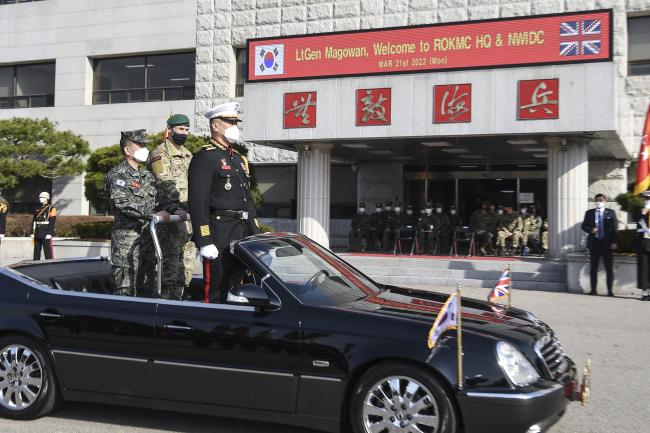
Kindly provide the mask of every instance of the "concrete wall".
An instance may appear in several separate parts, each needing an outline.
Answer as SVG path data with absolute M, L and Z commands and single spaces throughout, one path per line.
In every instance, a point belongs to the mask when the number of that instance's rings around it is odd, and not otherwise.
M 637 288 L 636 256 L 614 256 L 613 272 L 615 277 L 613 286 L 615 295 L 623 295 L 627 296 L 632 295 L 637 296 L 639 292 Z M 590 283 L 590 269 L 588 253 L 567 254 L 567 287 L 570 292 L 581 293 L 587 293 L 591 290 Z M 607 293 L 606 280 L 606 275 L 604 269 L 604 265 L 601 260 L 599 268 L 598 281 L 597 287 L 598 293 L 602 295 Z
M 55 107 L 0 110 L 0 119 L 16 117 L 48 118 L 59 123 L 60 129 L 69 129 L 85 138 L 95 148 L 118 143 L 121 130 L 145 128 L 153 132 L 162 130 L 170 111 L 192 114 L 195 101 L 180 101 L 99 105 L 92 105 L 93 78 L 92 59 L 96 57 L 107 57 L 159 52 L 193 50 L 196 43 L 196 0 L 49 0 L 0 6 L 0 65 L 39 61 L 56 61 L 55 94 Z M 72 179 L 63 179 L 55 182 L 53 202 L 65 214 L 87 214 L 88 206 L 83 196 L 83 182 L 81 176 Z

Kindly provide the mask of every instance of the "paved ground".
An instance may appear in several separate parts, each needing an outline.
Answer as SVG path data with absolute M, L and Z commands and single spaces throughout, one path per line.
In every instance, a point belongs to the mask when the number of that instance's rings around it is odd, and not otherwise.
M 575 403 L 570 406 L 564 418 L 553 428 L 550 433 L 650 433 L 650 412 L 647 407 L 650 396 L 650 302 L 641 302 L 635 299 L 598 297 L 560 293 L 524 291 L 513 294 L 513 305 L 531 310 L 554 328 L 568 354 L 581 366 L 589 355 L 593 360 L 592 401 L 586 409 Z M 235 420 L 86 404 L 67 404 L 51 416 L 31 422 L 17 422 L 0 419 L 0 433 L 164 433 L 171 432 L 194 433 L 316 433 L 312 430 Z M 464 289 L 463 296 L 483 298 L 488 291 L 484 289 Z M 504 413 L 495 416 L 508 416 Z

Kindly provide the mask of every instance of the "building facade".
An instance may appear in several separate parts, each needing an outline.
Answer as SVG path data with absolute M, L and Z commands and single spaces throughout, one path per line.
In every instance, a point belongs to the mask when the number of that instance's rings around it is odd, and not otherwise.
M 514 204 L 535 204 L 549 220 L 552 253 L 559 255 L 582 247 L 579 223 L 595 192 L 604 192 L 610 199 L 627 190 L 639 145 L 643 119 L 650 100 L 650 4 L 647 0 L 266 0 L 102 1 L 47 0 L 0 6 L 1 38 L 9 42 L 0 47 L 0 84 L 3 66 L 18 68 L 26 64 L 55 62 L 54 99 L 50 107 L 0 109 L 0 118 L 19 116 L 47 117 L 88 138 L 93 148 L 115 143 L 120 129 L 142 128 L 159 130 L 169 112 L 194 112 L 194 133 L 208 134 L 203 112 L 226 99 L 241 101 L 244 113 L 243 136 L 247 141 L 265 203 L 261 213 L 279 227 L 302 231 L 325 244 L 341 242 L 359 202 L 372 210 L 377 202 L 400 201 L 418 208 L 428 201 L 457 206 L 466 219 L 480 200 Z M 582 22 L 570 13 L 605 10 L 611 21 L 602 25 L 598 47 L 584 43 L 595 30 L 576 29 L 578 46 L 554 49 L 578 57 L 608 50 L 607 56 L 599 61 L 557 61 L 508 64 L 509 60 L 470 59 L 468 64 L 395 73 L 390 64 L 386 73 L 358 69 L 328 76 L 317 70 L 312 77 L 272 77 L 280 80 L 254 80 L 255 53 L 246 51 L 249 40 L 268 38 L 269 43 L 283 43 L 285 38 L 344 31 L 351 39 L 372 37 L 367 31 L 398 27 L 405 29 L 447 29 L 444 24 L 481 22 L 481 28 L 507 23 L 507 19 L 569 14 L 561 23 Z M 121 76 L 143 64 L 145 79 L 160 66 L 147 56 L 196 53 L 192 92 L 170 102 L 162 96 L 135 103 L 148 88 Z M 559 111 L 544 119 L 523 120 L 518 112 L 520 93 L 532 91 L 525 83 L 542 83 L 559 98 Z M 367 126 L 357 119 L 355 96 L 361 91 L 390 90 L 390 122 Z M 471 92 L 471 118 L 437 119 L 441 94 L 457 87 Z M 285 125 L 285 98 L 317 96 L 313 125 Z M 67 203 L 69 213 L 87 213 L 80 179 L 56 181 L 53 194 Z M 323 64 L 310 51 L 284 51 L 287 59 L 339 68 L 341 57 L 355 54 L 334 49 Z M 540 43 L 539 35 L 527 35 L 526 44 Z M 447 40 L 447 55 L 460 48 Z M 159 82 L 151 91 L 175 86 Z

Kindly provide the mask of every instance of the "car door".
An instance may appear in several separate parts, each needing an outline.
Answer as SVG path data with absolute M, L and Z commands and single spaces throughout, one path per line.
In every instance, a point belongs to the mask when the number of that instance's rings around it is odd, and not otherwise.
M 156 342 L 153 372 L 152 393 L 156 398 L 187 403 L 195 403 L 292 413 L 295 409 L 298 388 L 300 361 L 300 345 L 298 312 L 297 305 L 285 294 L 280 293 L 277 299 L 282 303 L 277 309 L 258 312 L 252 307 L 236 305 L 212 304 L 190 301 L 176 301 L 160 300 L 156 317 Z M 279 292 L 278 282 L 271 277 L 266 277 L 263 284 L 272 295 Z
M 55 361 L 56 370 L 66 390 L 77 391 L 89 391 L 133 397 L 150 397 L 150 370 L 154 339 L 154 326 L 155 300 L 143 298 L 66 291 L 53 289 L 35 289 L 30 294 L 29 307 L 32 315 L 43 329 L 52 350 Z

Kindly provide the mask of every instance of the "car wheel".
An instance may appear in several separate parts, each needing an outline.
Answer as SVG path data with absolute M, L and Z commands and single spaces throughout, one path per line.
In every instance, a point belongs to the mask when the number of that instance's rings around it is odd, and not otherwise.
M 374 367 L 362 376 L 354 390 L 351 400 L 351 423 L 355 433 L 456 433 L 458 424 L 455 410 L 447 392 L 435 377 L 425 370 L 414 366 L 391 363 Z
M 16 419 L 31 419 L 40 417 L 48 413 L 54 408 L 57 401 L 57 392 L 52 370 L 41 346 L 31 339 L 20 336 L 0 337 L 0 416 Z

